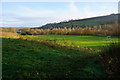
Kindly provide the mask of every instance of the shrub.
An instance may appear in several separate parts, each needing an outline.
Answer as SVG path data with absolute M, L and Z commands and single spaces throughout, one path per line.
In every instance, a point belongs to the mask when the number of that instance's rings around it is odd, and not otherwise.
M 120 43 L 114 43 L 110 44 L 110 45 L 105 51 L 104 49 L 101 55 L 101 59 L 103 64 L 105 68 L 107 73 L 109 74 L 109 78 L 120 78 Z
M 2 32 L 2 34 L 0 34 L 1 36 L 11 38 L 19 38 L 20 35 L 16 33 L 10 32 Z

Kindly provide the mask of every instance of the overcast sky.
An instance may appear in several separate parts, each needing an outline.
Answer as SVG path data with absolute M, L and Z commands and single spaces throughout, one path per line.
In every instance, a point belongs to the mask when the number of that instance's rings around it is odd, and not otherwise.
M 49 23 L 58 22 L 73 19 L 79 19 L 93 17 L 97 16 L 108 15 L 113 13 L 117 13 L 118 11 L 118 2 L 77 2 L 71 1 L 69 2 L 4 2 L 0 3 L 1 5 L 2 3 L 2 13 L 0 13 L 0 20 L 1 27 L 34 27 L 43 25 Z

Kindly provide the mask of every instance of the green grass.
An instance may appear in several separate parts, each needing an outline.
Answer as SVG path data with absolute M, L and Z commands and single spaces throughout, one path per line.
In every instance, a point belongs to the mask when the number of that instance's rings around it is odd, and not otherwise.
M 3 78 L 15 79 L 16 78 L 36 78 L 40 79 L 47 78 L 47 79 L 52 78 L 94 78 L 105 78 L 107 77 L 107 73 L 106 75 L 105 71 L 101 65 L 99 60 L 100 60 L 98 55 L 101 53 L 85 50 L 81 50 L 73 48 L 69 48 L 65 46 L 75 46 L 86 47 L 94 49 L 102 49 L 104 45 L 105 46 L 112 42 L 118 42 L 118 38 L 119 40 L 120 38 L 114 37 L 113 37 L 109 39 L 105 37 L 95 36 L 86 36 L 68 35 L 38 35 L 34 36 L 23 36 L 23 38 L 27 38 L 28 37 L 33 40 L 30 41 L 28 38 L 28 40 L 19 38 L 5 38 L 5 36 L 2 40 L 2 57 L 3 73 L 2 71 Z M 41 42 L 37 42 L 37 40 L 40 40 L 56 43 L 52 46 L 48 45 Z M 62 45 L 58 47 L 53 46 L 57 44 Z
M 103 69 L 101 65 L 100 66 L 99 57 L 98 58 L 97 54 L 93 54 L 87 51 L 81 50 L 72 49 L 62 48 L 57 48 L 48 46 L 38 42 L 34 41 L 21 40 L 17 39 L 3 38 L 2 41 L 3 41 L 2 44 L 2 61 L 3 71 L 2 73 L 3 79 L 6 78 L 12 79 L 14 80 L 16 78 L 36 78 L 40 79 L 47 78 L 47 79 L 54 78 L 105 78 L 106 76 L 106 74 Z M 74 39 L 73 36 L 68 36 L 70 37 L 64 36 L 59 36 L 58 35 L 54 36 L 54 37 L 62 39 L 64 38 L 72 41 L 76 40 L 77 42 L 79 38 L 79 36 L 74 36 L 78 39 Z M 44 36 L 39 36 L 39 38 L 43 37 L 44 38 L 48 38 L 46 39 L 52 38 L 53 34 L 52 36 L 48 35 L 49 36 L 42 35 Z M 83 38 L 84 40 L 84 35 Z
M 109 38 L 102 36 L 86 36 L 72 35 L 38 35 L 34 36 L 28 36 L 34 39 L 43 40 L 54 42 L 60 45 L 65 46 L 72 46 L 85 47 L 95 49 L 99 50 L 97 49 L 102 49 L 105 47 L 103 46 L 108 46 L 110 42 L 111 43 L 114 42 L 118 42 L 120 38 L 116 37 Z

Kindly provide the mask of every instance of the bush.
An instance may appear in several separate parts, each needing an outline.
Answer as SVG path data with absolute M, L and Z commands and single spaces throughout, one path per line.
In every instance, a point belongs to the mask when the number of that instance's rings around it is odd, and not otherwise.
M 19 34 L 11 32 L 2 32 L 2 34 L 0 34 L 0 36 L 6 37 L 9 38 L 19 38 L 21 36 Z
M 110 79 L 111 78 L 120 78 L 120 43 L 114 43 L 110 44 L 110 46 L 105 50 L 103 50 L 101 57 L 102 62 L 105 68 L 107 73 L 108 73 Z

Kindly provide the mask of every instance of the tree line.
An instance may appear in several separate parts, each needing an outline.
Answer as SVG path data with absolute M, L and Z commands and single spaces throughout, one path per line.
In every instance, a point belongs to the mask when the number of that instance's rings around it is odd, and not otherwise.
M 17 33 L 21 34 L 22 35 L 51 35 L 49 34 L 58 35 L 88 35 L 103 36 L 120 36 L 120 30 L 119 32 L 120 27 L 119 27 L 118 23 L 114 23 L 116 24 L 109 25 L 95 26 L 93 27 L 87 26 L 84 28 L 65 28 L 67 27 L 63 28 L 59 28 L 47 29 L 36 29 L 24 28 L 17 31 Z

